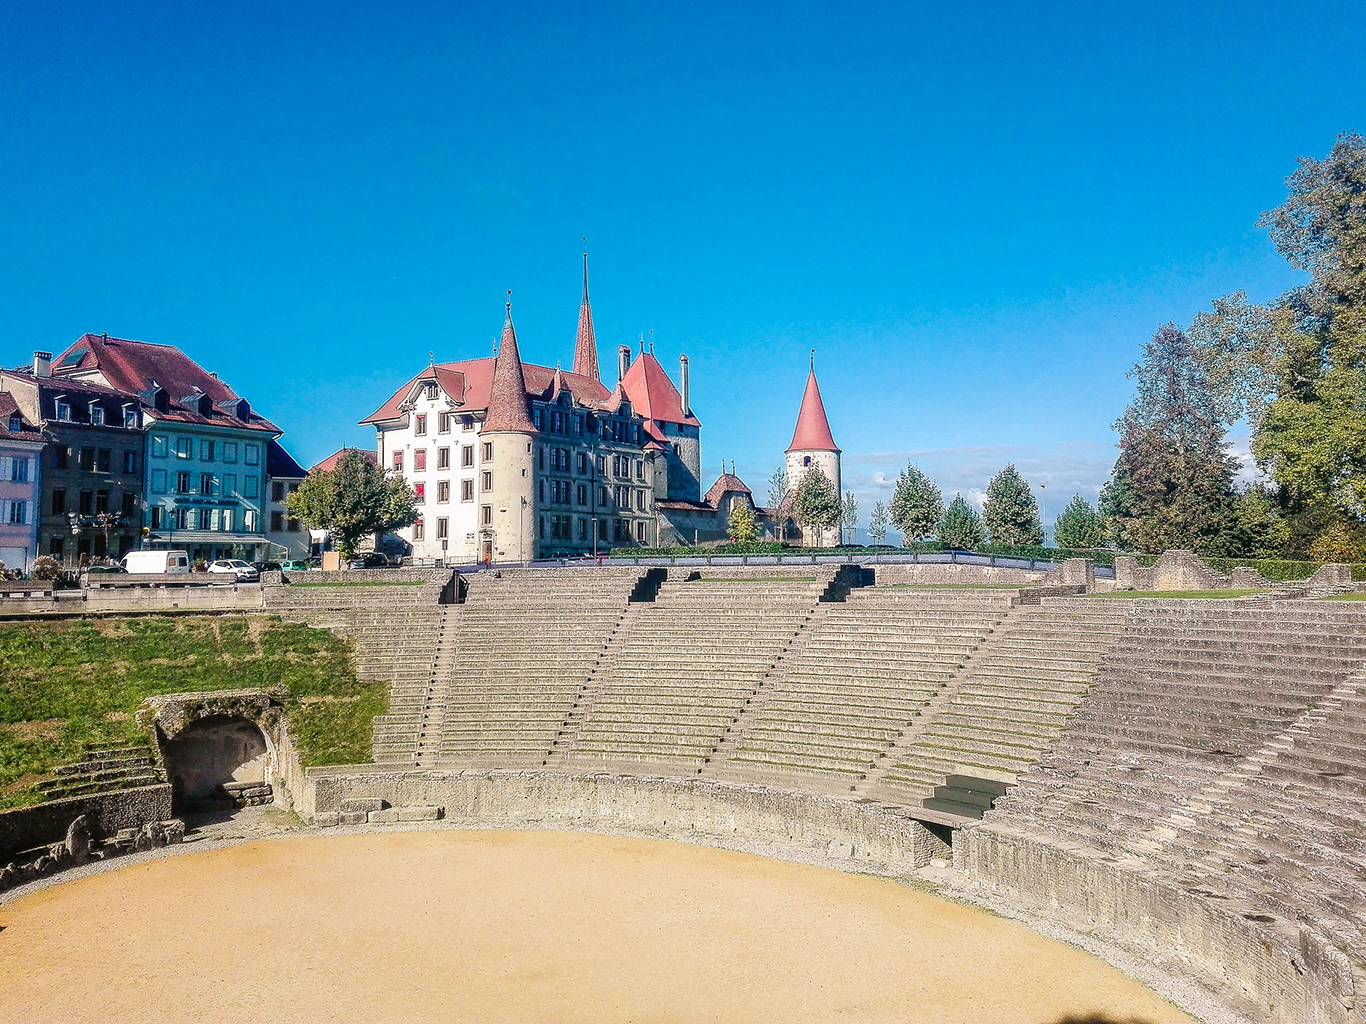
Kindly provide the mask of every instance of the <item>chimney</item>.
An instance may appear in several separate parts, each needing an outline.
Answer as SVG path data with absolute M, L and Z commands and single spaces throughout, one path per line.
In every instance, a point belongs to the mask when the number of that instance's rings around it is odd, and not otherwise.
M 40 378 L 47 378 L 51 377 L 51 366 L 52 354 L 49 352 L 39 351 L 35 351 L 33 359 L 33 376 Z
M 618 349 L 619 362 L 618 369 L 618 381 L 622 380 L 629 370 L 631 362 L 631 350 L 629 346 L 625 345 L 621 345 Z
M 685 417 L 690 416 L 689 394 L 689 357 L 685 354 L 680 356 L 680 378 L 681 386 L 680 391 L 682 412 Z

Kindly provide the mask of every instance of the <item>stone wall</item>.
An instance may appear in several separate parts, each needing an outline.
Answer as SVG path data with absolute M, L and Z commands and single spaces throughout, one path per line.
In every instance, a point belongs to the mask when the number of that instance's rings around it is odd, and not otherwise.
M 936 857 L 948 857 L 948 846 L 917 821 L 877 802 L 702 779 L 506 770 L 396 770 L 375 766 L 305 769 L 306 788 L 295 809 L 308 818 L 330 821 L 346 799 L 379 798 L 392 807 L 441 806 L 446 820 L 477 828 L 542 828 L 635 835 L 759 853 L 768 856 L 903 878 Z
M 27 807 L 0 812 L 0 866 L 20 852 L 63 840 L 71 823 L 78 817 L 85 815 L 95 838 L 107 837 L 125 828 L 140 828 L 147 823 L 162 821 L 171 818 L 171 787 L 166 784 L 157 785 L 63 799 Z
M 1291 1024 L 1309 1021 L 1342 1024 L 1359 1023 L 1351 962 L 1345 954 L 1306 931 L 1264 923 L 1249 908 L 1230 900 L 1219 903 L 1135 864 L 1122 864 L 1075 843 L 1066 850 L 1025 837 L 978 827 L 959 830 L 954 843 L 954 863 L 980 891 L 1005 899 L 1012 906 L 1120 946 L 1142 961 L 1154 963 L 1172 974 L 1195 979 L 1249 1019 Z
M 279 579 L 284 583 L 311 583 L 333 585 L 342 585 L 350 583 L 424 583 L 446 585 L 454 574 L 454 569 L 386 568 L 367 569 L 352 569 L 324 572 L 319 570 L 278 572 Z M 263 574 L 263 583 L 268 584 L 276 578 L 277 570 Z
M 967 564 L 942 563 L 938 564 L 917 564 L 875 565 L 871 566 L 876 576 L 876 585 L 883 586 L 901 584 L 1016 584 L 1028 586 L 1042 583 L 1047 575 L 1045 571 Z

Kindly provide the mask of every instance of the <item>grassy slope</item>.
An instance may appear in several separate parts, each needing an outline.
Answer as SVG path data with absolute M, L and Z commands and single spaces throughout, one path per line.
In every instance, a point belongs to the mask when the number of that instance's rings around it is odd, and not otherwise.
M 262 616 L 235 616 L 117 618 L 0 624 L 0 808 L 31 804 L 41 798 L 32 783 L 54 766 L 79 760 L 87 747 L 146 741 L 132 719 L 139 703 L 148 696 L 164 693 L 284 684 L 289 692 L 283 703 L 303 765 L 369 762 L 372 717 L 387 711 L 387 686 L 357 680 L 348 643 L 327 631 Z

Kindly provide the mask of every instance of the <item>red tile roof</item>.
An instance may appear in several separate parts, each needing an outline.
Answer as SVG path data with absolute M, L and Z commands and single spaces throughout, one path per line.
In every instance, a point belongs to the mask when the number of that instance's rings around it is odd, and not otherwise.
M 0 393 L 0 438 L 29 441 L 43 441 L 42 434 L 32 425 L 25 421 L 23 414 L 13 396 L 8 393 Z M 11 430 L 9 426 L 11 417 L 17 413 L 20 417 L 20 430 Z
M 620 383 L 634 410 L 646 419 L 700 427 L 700 422 L 690 411 L 685 415 L 682 409 L 682 399 L 665 370 L 651 352 L 639 354 Z
M 839 452 L 831 433 L 814 371 L 809 373 L 792 441 L 787 451 L 811 451 L 818 450 Z
M 587 266 L 587 254 L 584 253 L 584 275 L 583 290 L 573 366 L 573 373 L 596 380 L 600 380 L 595 337 L 588 291 Z
M 365 449 L 359 449 L 345 446 L 326 458 L 309 469 L 308 472 L 326 472 L 335 469 L 341 458 L 348 453 L 355 453 L 373 464 L 378 465 L 378 459 L 375 452 Z
M 703 500 L 707 505 L 718 508 L 725 493 L 730 491 L 744 493 L 752 496 L 752 492 L 743 481 L 732 473 L 723 473 L 707 491 Z
M 52 362 L 53 379 L 101 380 L 117 390 L 141 396 L 158 386 L 170 397 L 170 411 L 155 413 L 158 419 L 252 429 L 278 434 L 282 433 L 274 424 L 251 411 L 242 419 L 228 405 L 241 401 L 228 385 L 202 368 L 176 347 L 86 333 Z M 189 400 L 198 395 L 208 395 L 213 409 L 202 415 Z
M 525 378 L 509 308 L 497 355 L 495 359 L 489 400 L 483 428 L 485 432 L 535 433 L 536 429 L 530 418 L 527 399 L 527 382 Z

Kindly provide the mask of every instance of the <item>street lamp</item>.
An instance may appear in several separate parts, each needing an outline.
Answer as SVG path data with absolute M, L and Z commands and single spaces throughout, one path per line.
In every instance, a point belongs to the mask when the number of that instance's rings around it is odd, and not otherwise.
M 1047 548 L 1047 538 L 1046 509 L 1044 499 L 1044 492 L 1046 488 L 1046 484 L 1040 482 L 1038 486 L 1040 490 L 1040 504 L 1041 526 L 1044 535 L 1043 542 L 1043 546 Z
M 525 511 L 529 504 L 526 498 L 522 496 L 519 503 L 519 564 L 525 565 L 524 552 L 524 519 Z

